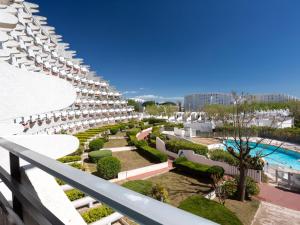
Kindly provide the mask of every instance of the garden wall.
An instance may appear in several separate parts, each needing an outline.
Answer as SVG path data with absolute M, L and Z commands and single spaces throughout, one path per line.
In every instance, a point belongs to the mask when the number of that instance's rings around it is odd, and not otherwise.
M 167 169 L 168 167 L 168 162 L 169 161 L 165 162 L 148 166 L 131 170 L 127 171 L 125 171 L 118 173 L 118 180 L 124 180 L 128 178 L 136 176 L 147 173 L 163 169 Z
M 152 131 L 152 127 L 151 127 L 149 128 L 148 128 L 144 130 L 143 130 L 140 132 L 136 134 L 136 138 L 139 140 L 144 140 Z

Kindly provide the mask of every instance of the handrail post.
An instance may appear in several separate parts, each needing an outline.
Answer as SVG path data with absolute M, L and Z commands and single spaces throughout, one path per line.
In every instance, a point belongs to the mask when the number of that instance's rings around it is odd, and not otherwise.
M 20 163 L 19 157 L 10 152 L 9 154 L 10 162 L 10 171 L 12 179 L 13 179 L 20 183 L 21 182 L 21 178 Z M 23 219 L 23 211 L 21 202 L 14 196 L 13 197 L 13 209 L 18 216 L 22 219 Z

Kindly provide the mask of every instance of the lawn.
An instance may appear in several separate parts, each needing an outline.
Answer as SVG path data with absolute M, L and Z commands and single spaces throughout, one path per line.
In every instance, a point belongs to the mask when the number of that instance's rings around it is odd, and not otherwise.
M 211 191 L 211 187 L 207 180 L 206 179 L 200 180 L 194 178 L 183 174 L 178 173 L 178 172 L 171 171 L 148 179 L 147 180 L 151 181 L 154 183 L 158 183 L 162 185 L 168 189 L 170 204 L 171 204 L 177 207 L 182 200 L 184 200 L 190 196 L 198 194 L 203 194 L 207 193 Z
M 110 140 L 104 144 L 104 148 L 108 148 L 121 147 L 128 146 L 128 144 L 127 139 L 112 139 Z
M 241 220 L 244 225 L 250 225 L 252 221 L 259 206 L 259 201 L 254 199 L 251 201 L 240 202 L 240 201 L 229 199 L 227 199 L 225 203 L 225 207 L 229 209 L 236 214 L 239 219 Z
M 113 152 L 113 156 L 118 158 L 121 162 L 121 171 L 126 171 L 143 167 L 151 165 L 154 165 L 151 162 L 142 156 L 136 151 L 122 151 L 120 152 Z

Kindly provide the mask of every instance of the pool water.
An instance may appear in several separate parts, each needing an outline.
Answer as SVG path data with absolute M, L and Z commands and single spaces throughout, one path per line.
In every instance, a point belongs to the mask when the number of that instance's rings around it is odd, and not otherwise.
M 300 153 L 294 151 L 288 150 L 282 148 L 278 148 L 275 152 L 268 156 L 264 157 L 265 160 L 270 164 L 276 165 L 279 166 L 289 168 L 300 171 Z M 263 155 L 270 153 L 277 147 L 271 145 L 259 144 L 258 147 L 257 147 L 250 152 L 250 155 L 253 156 L 257 155 L 257 153 L 261 153 Z M 235 148 L 233 142 L 234 141 L 228 141 L 227 144 L 232 147 Z M 254 146 L 256 144 L 254 143 L 250 143 L 250 146 Z

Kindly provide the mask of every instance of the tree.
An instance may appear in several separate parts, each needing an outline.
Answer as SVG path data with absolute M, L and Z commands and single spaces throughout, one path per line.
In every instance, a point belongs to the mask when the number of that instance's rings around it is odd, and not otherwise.
M 251 151 L 257 148 L 260 144 L 264 143 L 268 145 L 262 145 L 259 147 L 266 148 L 272 144 L 272 140 L 268 140 L 264 138 L 258 138 L 254 144 L 251 143 L 251 139 L 254 135 L 254 131 L 251 126 L 253 121 L 256 117 L 254 109 L 252 104 L 244 100 L 246 98 L 239 98 L 234 95 L 235 102 L 233 105 L 224 107 L 218 106 L 214 106 L 213 110 L 211 106 L 207 112 L 211 118 L 215 119 L 222 120 L 225 127 L 221 136 L 223 142 L 227 151 L 238 161 L 239 177 L 237 186 L 238 192 L 238 198 L 241 202 L 245 200 L 246 188 L 246 179 L 249 168 L 253 168 L 254 166 L 261 167 L 262 163 L 262 158 L 267 156 L 273 153 L 279 149 L 282 144 L 275 148 L 271 150 L 271 152 L 267 154 L 264 154 L 263 151 L 257 153 L 256 156 L 251 156 Z
M 138 112 L 140 111 L 140 103 L 132 99 L 128 99 L 128 104 L 129 106 L 133 106 L 135 111 Z

